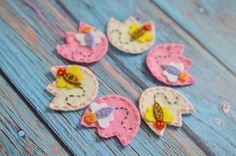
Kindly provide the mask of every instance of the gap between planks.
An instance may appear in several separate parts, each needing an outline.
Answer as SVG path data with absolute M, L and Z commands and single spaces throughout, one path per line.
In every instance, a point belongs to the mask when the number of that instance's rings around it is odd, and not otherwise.
M 152 1 L 154 0 L 148 0 L 155 6 L 165 15 L 173 22 L 184 32 L 199 46 L 210 55 L 217 61 L 222 65 L 232 74 L 236 77 L 236 74 L 230 69 L 220 60 L 215 56 L 190 33 L 168 14 L 156 4 Z M 144 90 L 148 88 L 148 86 L 139 79 L 132 71 L 125 67 L 122 63 L 116 56 L 111 53 L 107 53 L 107 54 L 113 61 L 117 63 L 118 67 L 125 73 L 126 73 L 128 77 L 134 81 L 140 88 Z M 193 140 L 199 148 L 203 150 L 203 152 L 207 155 L 215 155 L 213 151 L 202 141 L 199 138 L 183 121 L 183 125 L 182 128 L 185 133 Z M 80 22 L 59 0 L 56 0 L 57 3 L 61 8 L 75 23 L 79 23 Z M 101 23 L 103 22 L 99 20 Z
M 111 54 L 112 55 L 108 55 L 116 62 L 117 62 L 117 63 L 121 70 L 122 70 L 126 73 L 129 73 L 128 76 L 132 79 L 143 89 L 144 89 L 148 87 L 146 84 L 142 83 L 140 79 L 139 78 L 135 76 L 136 77 L 132 77 L 134 76 L 134 74 L 122 64 L 116 56 Z M 66 13 L 66 14 L 70 14 L 69 15 L 73 20 L 74 21 L 78 23 L 78 20 L 72 15 L 71 14 L 67 9 L 65 11 L 65 7 L 62 5 L 60 5 L 60 0 L 58 3 L 61 7 Z M 197 40 L 193 38 L 195 37 L 191 36 L 192 35 L 188 32 L 187 31 L 188 36 L 189 34 L 191 38 L 192 37 L 198 44 L 200 43 L 196 41 Z M 210 52 L 207 49 L 200 44 L 200 46 L 208 52 Z M 183 30 L 183 26 L 182 28 L 176 21 L 173 22 L 177 23 Z M 130 72 L 131 74 L 132 73 L 132 76 L 129 76 Z M 168 16 L 169 18 L 171 17 L 169 16 Z M 20 95 L 22 96 L 21 93 Z M 25 100 L 27 101 L 26 98 Z M 172 18 L 171 20 L 173 20 Z M 12 85 L 14 85 L 13 83 Z M 162 11 L 163 13 L 163 10 Z
M 157 2 L 154 2 L 154 0 L 148 0 L 162 12 L 172 21 L 177 25 L 186 33 L 203 49 L 211 56 L 219 63 L 227 70 L 236 78 L 236 73 L 231 69 L 221 60 L 212 52 L 198 39 L 189 31 L 186 29 L 184 27 L 181 23 L 176 20 L 166 11 L 162 8 L 161 7 Z
M 121 61 L 112 53 L 107 53 L 107 54 L 113 61 L 117 63 L 118 67 L 125 73 L 126 73 L 128 77 L 134 81 L 138 86 L 144 90 L 148 88 L 150 88 L 140 80 L 132 71 L 125 67 Z M 198 147 L 207 155 L 214 155 L 214 152 L 202 141 L 199 138 L 183 121 L 182 131 L 183 130 L 187 136 L 189 136 L 193 142 L 195 142 Z M 152 0 L 149 1 L 154 4 L 157 8 L 159 10 L 164 14 L 173 22 L 183 31 L 198 45 L 208 53 L 219 62 L 222 62 L 219 60 L 204 46 L 193 36 L 180 25 L 173 19 L 167 13 L 154 3 L 153 2 Z M 57 3 L 61 8 L 75 23 L 79 23 L 80 21 L 76 19 L 72 13 L 58 0 L 56 0 Z M 229 73 L 233 74 L 236 78 L 236 74 L 235 74 L 232 72 Z M 221 63 L 224 67 L 228 67 L 227 66 Z M 103 22 L 101 21 L 100 21 L 101 23 Z
M 24 96 L 16 87 L 10 80 L 7 76 L 2 70 L 0 67 L 0 75 L 9 85 L 22 100 L 27 106 L 34 114 L 42 123 L 51 133 L 52 135 L 58 142 L 65 151 L 68 152 L 69 155 L 77 155 L 72 151 L 68 148 L 68 147 L 53 130 L 47 123 L 38 113 L 35 108 L 33 108 L 28 100 Z
M 141 80 L 135 76 L 134 76 L 133 72 L 132 72 L 124 66 L 123 65 L 116 56 L 112 55 L 109 55 L 112 59 L 116 61 L 121 70 L 122 70 L 126 73 L 130 73 L 127 75 L 133 80 L 143 89 L 149 88 L 148 87 L 148 86 L 141 82 Z M 63 7 L 65 6 L 59 2 L 61 1 L 58 1 L 59 6 L 66 12 L 67 15 L 68 13 L 71 18 L 72 16 L 72 20 L 77 23 L 80 22 L 65 8 L 67 7 Z M 31 7 L 33 6 L 28 6 L 32 9 L 35 11 L 34 8 Z M 132 73 L 132 77 L 128 75 L 131 73 Z M 188 127 L 187 129 L 189 129 L 188 132 L 192 132 L 191 131 Z M 189 135 L 191 136 L 193 135 Z M 189 137 L 191 138 L 193 137 Z M 36 13 L 37 15 L 37 12 Z

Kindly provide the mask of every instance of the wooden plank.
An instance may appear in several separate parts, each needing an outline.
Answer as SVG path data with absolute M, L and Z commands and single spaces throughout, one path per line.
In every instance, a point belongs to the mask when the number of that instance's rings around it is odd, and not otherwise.
M 233 74 L 229 72 L 211 55 L 203 48 L 186 32 L 179 27 L 176 23 L 171 20 L 150 2 L 141 0 L 139 1 L 120 2 L 115 1 L 103 2 L 94 1 L 89 3 L 76 2 L 72 3 L 68 3 L 62 1 L 64 8 L 78 21 L 80 20 L 87 21 L 105 30 L 108 19 L 112 16 L 117 18 L 120 20 L 125 20 L 128 16 L 133 15 L 143 19 L 141 20 L 153 19 L 157 27 L 158 42 L 176 42 L 186 44 L 186 52 L 184 54 L 195 61 L 195 66 L 190 70 L 195 74 L 199 81 L 192 87 L 177 88 L 182 92 L 191 100 L 198 111 L 194 114 L 194 118 L 185 118 L 184 120 L 186 124 L 183 128 L 186 133 L 190 135 L 205 152 L 209 154 L 225 154 L 232 155 L 235 153 L 236 137 L 229 134 L 234 134 L 236 129 L 234 115 L 226 115 L 222 110 L 222 104 L 225 100 L 232 105 L 232 113 L 235 108 L 235 96 L 233 95 L 236 91 L 235 86 L 235 78 Z M 121 66 L 125 66 L 127 74 L 134 75 L 141 80 L 148 86 L 161 85 L 157 81 L 153 79 L 146 67 L 143 68 L 146 56 L 146 54 L 137 56 L 126 55 L 121 53 L 115 49 L 111 48 L 109 49 L 113 52 L 108 54 Z M 218 117 L 224 124 L 220 126 L 214 122 Z M 140 84 L 141 87 L 146 85 Z
M 87 135 L 87 138 L 85 139 L 82 134 L 78 134 L 76 127 L 80 120 L 78 117 L 78 113 L 74 113 L 74 115 L 70 117 L 70 113 L 65 113 L 62 115 L 59 113 L 47 111 L 47 106 L 52 98 L 54 97 L 48 93 L 45 89 L 48 84 L 53 81 L 53 77 L 48 70 L 51 68 L 45 66 L 27 47 L 25 42 L 16 35 L 18 34 L 11 34 L 16 37 L 14 41 L 10 40 L 1 33 L 1 43 L 5 43 L 4 47 L 1 47 L 2 50 L 6 49 L 7 52 L 4 58 L 6 62 L 5 70 L 9 69 L 9 65 L 15 58 L 15 62 L 17 60 L 18 65 L 12 65 L 15 66 L 21 66 L 21 69 L 15 69 L 18 71 L 13 71 L 16 75 L 12 77 L 13 83 L 20 83 L 24 85 L 19 89 L 25 88 L 25 92 L 31 93 L 27 98 L 31 99 L 30 103 L 37 103 L 38 105 L 37 107 L 33 105 L 36 110 L 41 110 L 38 114 L 44 114 L 44 120 L 52 125 L 50 127 L 54 125 L 53 129 L 62 137 L 66 138 L 65 144 L 69 144 L 69 148 L 75 153 L 79 155 L 84 155 L 89 153 L 91 155 L 96 155 L 100 153 L 105 153 L 113 155 L 111 150 L 103 143 L 98 144 L 90 145 L 90 142 L 96 142 L 97 139 L 91 135 Z M 23 28 L 19 21 L 18 26 L 24 30 L 20 31 L 28 35 L 29 39 L 33 44 L 35 35 L 30 34 L 35 32 L 30 32 L 31 28 L 26 25 Z M 30 70 L 36 65 L 37 67 L 34 72 L 38 72 L 38 74 L 32 73 Z M 23 61 L 29 59 L 26 57 L 31 57 L 31 60 Z M 67 121 L 68 115 L 70 119 L 68 123 Z M 16 45 L 11 45 L 13 41 Z M 13 30 L 8 29 L 9 33 Z M 14 18 L 9 18 L 10 20 L 14 20 Z M 25 33 L 25 27 L 28 30 Z M 9 34 L 10 35 L 9 39 L 13 37 Z M 84 134 L 89 133 L 87 132 L 83 132 Z M 80 117 L 82 113 L 81 111 L 79 117 Z M 31 48 L 37 48 L 37 46 Z M 19 61 L 18 57 L 21 58 Z M 45 37 L 45 42 L 47 37 Z M 37 41 L 35 44 L 39 43 Z M 42 50 L 41 48 L 38 52 Z M 10 57 L 15 57 L 13 59 Z M 4 69 L 2 65 L 1 68 Z M 25 82 L 24 84 L 21 82 Z M 73 122 L 73 124 L 69 122 Z M 19 53 L 20 55 L 16 54 Z
M 15 92 L 4 79 L 0 75 L 0 155 L 51 155 L 55 154 L 62 155 L 69 155 L 61 146 L 50 132 L 44 125 L 35 115 Z
M 192 0 L 193 1 L 184 0 L 180 1 L 176 0 L 154 0 L 153 2 L 155 3 L 180 25 L 182 27 L 188 31 L 201 45 L 209 51 L 211 55 L 215 57 L 218 61 L 225 65 L 230 71 L 236 75 L 236 66 L 235 62 L 236 56 L 235 49 L 236 39 L 236 31 L 235 27 L 236 23 L 236 16 L 235 12 L 236 8 L 236 1 L 232 0 L 223 1 L 221 0 L 210 0 L 206 1 Z
M 220 70 L 222 68 L 221 66 Z M 209 58 L 205 59 L 206 60 Z M 198 49 L 200 49 L 199 47 Z M 212 60 L 212 62 L 213 62 L 213 61 Z M 215 71 L 214 70 L 214 72 L 215 72 Z M 194 122 L 194 124 L 195 124 L 195 123 Z
M 51 54 L 50 50 L 54 51 L 55 41 L 49 40 L 53 37 L 47 35 L 51 34 L 56 36 L 55 38 L 61 38 L 55 35 L 55 31 L 50 32 L 54 28 L 48 29 L 44 22 L 38 16 L 31 16 L 35 13 L 29 8 L 24 7 L 19 4 L 10 4 L 17 12 L 17 14 L 13 11 L 6 4 L 2 4 L 9 14 L 3 18 L 7 23 L 3 22 L 1 29 L 4 33 L 1 38 L 6 46 L 1 47 L 3 51 L 3 63 L 1 66 L 5 72 L 23 95 L 27 97 L 31 105 L 33 105 L 44 119 L 75 154 L 80 154 L 82 150 L 90 154 L 89 152 L 99 154 L 111 154 L 108 148 L 115 153 L 121 155 L 119 154 L 133 155 L 138 154 L 142 155 L 157 154 L 168 155 L 166 154 L 179 155 L 203 155 L 204 153 L 190 140 L 188 136 L 180 130 L 176 133 L 173 133 L 174 130 L 169 130 L 166 134 L 166 136 L 160 139 L 151 132 L 146 125 L 142 123 L 141 129 L 136 138 L 131 145 L 123 149 L 116 139 L 97 141 L 94 131 L 85 129 L 80 127 L 76 130 L 75 128 L 79 121 L 82 111 L 78 113 L 60 113 L 45 112 L 47 105 L 52 98 L 44 89 L 47 84 L 53 81 L 52 75 L 48 76 L 49 68 L 52 64 L 58 65 L 62 63 L 56 56 Z M 131 98 L 137 100 L 142 90 L 126 75 L 118 67 L 107 55 L 106 58 L 99 63 L 89 66 L 97 75 L 101 84 L 100 95 L 106 94 L 114 92 Z M 68 17 L 60 17 L 60 21 L 56 24 L 60 23 L 60 27 L 63 25 L 69 25 L 75 32 L 75 27 L 68 22 Z M 79 134 L 87 141 L 83 143 L 81 150 L 80 143 L 72 140 L 68 136 L 70 136 L 77 140 Z M 31 38 L 28 37 L 29 33 L 22 31 L 23 26 L 30 30 Z M 66 136 L 60 126 L 66 127 L 68 132 Z M 38 93 L 36 96 L 32 96 L 32 93 L 36 88 Z M 54 15 L 60 11 L 55 12 L 55 9 L 50 7 L 52 9 L 51 14 Z M 27 80 L 29 85 L 20 83 L 23 80 Z M 21 73 L 22 77 L 16 77 L 17 73 L 15 71 Z M 24 67 L 20 66 L 21 60 L 25 62 Z M 15 21 L 19 24 L 17 26 L 13 25 Z M 14 57 L 16 55 L 22 59 L 20 60 Z M 29 25 L 24 22 L 27 18 Z M 48 39 L 48 43 L 41 44 Z M 44 7 L 48 4 L 45 0 Z M 19 15 L 23 17 L 23 19 L 19 19 Z M 92 148 L 87 148 L 88 144 Z M 36 84 L 32 82 L 41 82 Z M 57 124 L 54 123 L 56 118 Z M 3 16 L 4 9 L 1 14 Z M 17 33 L 13 31 L 17 29 Z M 32 41 L 33 39 L 39 42 Z M 14 61 L 14 64 L 9 63 Z M 14 22 L 10 21 L 11 18 Z

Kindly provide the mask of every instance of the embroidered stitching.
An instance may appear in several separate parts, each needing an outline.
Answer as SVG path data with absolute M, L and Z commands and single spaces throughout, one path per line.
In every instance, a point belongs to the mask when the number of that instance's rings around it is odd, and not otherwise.
M 111 31 L 111 34 L 117 32 L 119 36 L 118 35 L 118 39 L 120 44 L 124 44 L 128 45 L 130 43 L 126 41 L 127 42 L 123 42 L 121 39 L 122 33 L 120 30 L 116 29 L 115 29 Z
M 122 109 L 120 110 L 125 110 L 126 112 L 125 118 L 124 116 L 122 123 L 121 121 L 121 125 L 122 125 L 124 129 L 132 130 L 131 126 L 130 128 L 129 128 L 123 125 L 125 121 L 126 120 L 127 120 L 129 114 L 129 110 L 127 108 L 121 107 L 116 107 L 115 110 Z
M 73 97 L 80 98 L 86 96 L 86 90 L 81 87 L 78 87 L 78 88 L 83 90 L 83 91 L 82 95 L 75 95 L 69 94 L 71 95 L 66 96 L 65 100 L 67 103 L 65 104 L 72 106 L 72 104 L 68 102 L 69 98 L 75 98 Z
M 166 95 L 162 92 L 160 94 L 159 92 L 155 94 L 154 97 L 154 103 L 159 103 L 156 101 L 156 97 L 161 94 L 162 96 L 168 104 L 172 105 L 173 104 L 177 104 L 179 100 L 179 97 L 177 96 L 175 96 L 175 101 L 173 102 L 169 101 Z

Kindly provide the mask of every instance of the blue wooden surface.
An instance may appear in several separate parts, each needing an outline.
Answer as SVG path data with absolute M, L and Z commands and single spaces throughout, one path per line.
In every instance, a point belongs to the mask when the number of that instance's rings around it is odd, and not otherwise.
M 235 16 L 230 1 L 223 3 L 225 7 L 229 7 L 227 14 L 221 12 L 221 0 L 207 2 L 170 0 L 166 1 L 157 0 L 153 1 L 139 0 L 120 1 L 116 0 L 105 1 L 49 1 L 45 0 L 9 1 L 0 1 L 0 57 L 0 65 L 2 77 L 0 82 L 1 90 L 11 90 L 0 94 L 1 104 L 7 105 L 0 110 L 4 120 L 1 119 L 1 133 L 0 148 L 3 155 L 6 150 L 10 155 L 26 155 L 27 149 L 21 142 L 7 143 L 16 139 L 16 133 L 10 133 L 8 128 L 25 124 L 40 122 L 41 127 L 29 126 L 24 127 L 26 132 L 32 134 L 30 141 L 36 143 L 35 150 L 42 151 L 41 155 L 63 155 L 67 154 L 82 155 L 184 155 L 236 155 L 236 133 L 235 94 L 236 90 L 235 65 L 236 55 L 233 50 L 235 46 L 233 38 L 236 37 L 235 29 L 230 25 L 226 28 L 221 25 L 222 21 L 217 17 L 225 15 L 225 22 Z M 157 33 L 157 44 L 173 42 L 185 44 L 186 50 L 185 55 L 195 61 L 191 71 L 197 78 L 197 83 L 192 86 L 176 88 L 185 95 L 193 104 L 198 112 L 183 118 L 184 124 L 182 128 L 168 128 L 163 137 L 159 138 L 142 122 L 141 127 L 136 137 L 130 145 L 124 148 L 120 145 L 116 138 L 106 139 L 99 138 L 93 129 L 82 128 L 79 124 L 83 110 L 67 113 L 54 112 L 48 109 L 48 105 L 53 98 L 45 89 L 48 84 L 54 80 L 49 70 L 52 65 L 71 64 L 56 54 L 55 45 L 64 43 L 64 34 L 68 31 L 76 31 L 78 22 L 84 21 L 96 26 L 105 32 L 108 19 L 114 17 L 120 20 L 124 20 L 129 16 L 133 16 L 141 21 L 150 20 L 155 22 Z M 97 75 L 100 85 L 100 91 L 98 96 L 114 93 L 122 95 L 129 98 L 137 104 L 140 95 L 144 89 L 161 84 L 152 77 L 145 64 L 145 59 L 148 52 L 136 56 L 124 54 L 110 45 L 108 54 L 100 62 L 87 66 Z M 221 105 L 226 102 L 232 106 L 229 113 L 223 112 Z M 22 120 L 19 110 L 25 110 L 25 114 L 33 117 L 26 121 Z M 6 97 L 12 100 L 22 101 L 12 108 Z M 209 9 L 210 14 L 204 16 L 197 8 Z M 49 140 L 37 138 L 42 136 L 48 136 Z M 7 118 L 14 119 L 3 124 Z M 39 132 L 34 130 L 38 128 L 43 130 Z M 47 146 L 55 145 L 54 149 Z M 6 109 L 13 113 L 7 113 Z M 13 128 L 11 132 L 18 130 Z
M 68 154 L 61 146 L 44 124 L 35 116 L 31 109 L 29 109 L 25 102 L 19 97 L 4 79 L 0 76 L 0 110 L 1 108 L 0 117 L 0 140 L 1 140 L 0 144 L 1 154 L 10 155 L 51 155 L 53 154 L 66 155 Z
M 236 57 L 236 53 L 231 51 L 235 51 L 236 46 L 235 34 L 236 36 L 236 31 L 235 27 L 236 23 L 236 0 L 208 0 L 204 1 L 194 0 L 190 1 L 186 0 L 171 0 L 171 4 L 170 1 L 162 0 L 154 0 L 157 6 L 161 8 L 182 27 L 193 36 L 199 44 L 200 44 L 214 57 L 226 67 L 226 69 L 236 75 L 236 65 L 235 61 Z

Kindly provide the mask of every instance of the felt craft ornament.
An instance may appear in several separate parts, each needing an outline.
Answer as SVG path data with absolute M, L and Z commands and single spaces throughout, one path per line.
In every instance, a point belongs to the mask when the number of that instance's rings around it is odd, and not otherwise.
M 81 66 L 75 65 L 71 65 L 67 66 L 60 66 L 52 67 L 51 70 L 53 74 L 57 79 L 57 80 L 50 84 L 47 88 L 47 90 L 57 97 L 51 102 L 49 106 L 51 109 L 63 111 L 72 111 L 80 109 L 85 107 L 88 105 L 95 99 L 98 92 L 98 83 L 96 78 L 94 74 L 87 68 Z
M 56 48 L 57 52 L 64 58 L 73 62 L 86 63 L 92 63 L 97 61 L 103 58 L 106 53 L 108 49 L 108 42 L 106 37 L 105 34 L 96 28 L 87 24 L 88 23 L 80 22 L 80 25 L 79 32 L 67 32 L 65 37 L 67 44 L 62 45 L 58 45 Z
M 165 131 L 166 125 L 170 125 L 180 127 L 182 126 L 182 114 L 187 114 L 191 113 L 195 111 L 194 107 L 191 104 L 185 97 L 175 90 L 167 87 L 154 87 L 145 90 L 140 99 L 139 104 L 140 113 L 142 117 L 149 127 L 158 135 L 163 135 L 164 131 Z
M 107 32 L 108 38 L 112 45 L 122 51 L 127 53 L 136 54 L 142 53 L 151 47 L 155 41 L 155 30 L 154 23 L 151 21 L 144 23 L 143 24 L 138 22 L 134 17 L 129 17 L 125 22 L 121 22 L 113 18 L 110 19 L 107 29 Z
M 97 129 L 98 133 L 101 137 L 108 138 L 115 136 L 117 137 L 124 146 L 129 145 L 136 135 L 140 125 L 140 116 L 138 110 L 134 104 L 128 99 L 124 97 L 117 95 L 111 95 L 107 96 L 104 96 L 97 99 L 89 106 L 82 117 L 81 124 L 86 127 L 94 127 Z
M 184 49 L 184 45 L 178 44 L 161 44 L 163 45 L 158 45 L 154 48 L 150 52 L 147 57 L 147 65 L 152 74 L 155 78 L 164 83 L 168 85 L 175 86 L 181 86 L 190 85 L 194 83 L 195 79 L 188 71 L 188 70 L 192 64 L 191 60 L 183 56 Z

